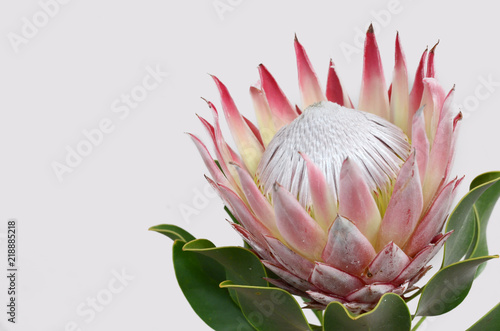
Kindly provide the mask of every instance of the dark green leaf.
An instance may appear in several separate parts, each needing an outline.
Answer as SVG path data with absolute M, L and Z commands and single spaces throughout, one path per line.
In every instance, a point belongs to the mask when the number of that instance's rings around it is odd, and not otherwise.
M 221 288 L 230 288 L 236 291 L 241 308 L 247 319 L 257 330 L 262 331 L 302 331 L 311 329 L 297 301 L 287 292 L 281 289 L 268 287 L 247 286 L 235 285 L 231 281 L 227 281 L 220 284 Z
M 473 234 L 472 239 L 465 255 L 463 259 L 466 260 L 470 258 L 477 244 L 479 237 L 479 227 L 480 229 L 479 218 L 477 212 L 477 210 L 473 206 L 474 209 L 472 214 L 473 218 L 473 225 L 474 223 L 473 230 Z
M 419 302 L 416 315 L 421 316 L 434 316 L 443 314 L 450 311 L 460 304 L 466 297 L 472 285 L 477 268 L 483 263 L 493 258 L 498 258 L 498 256 L 487 256 L 458 262 L 448 266 L 442 269 L 435 274 L 423 289 Z
M 494 171 L 492 172 L 487 172 L 479 175 L 471 182 L 470 186 L 470 190 L 471 190 L 485 183 L 496 180 L 500 177 L 500 171 Z
M 219 287 L 220 282 L 225 280 L 225 270 L 221 265 L 210 258 L 198 253 L 183 250 L 184 242 L 176 240 L 173 246 L 173 259 L 176 276 L 180 287 L 186 298 L 193 309 L 203 321 L 213 329 L 226 331 L 241 330 L 249 331 L 254 329 L 248 322 L 237 304 L 233 302 L 227 290 Z
M 475 214 L 474 205 L 490 187 L 500 180 L 500 175 L 494 179 L 493 173 L 489 173 L 478 176 L 473 182 L 473 188 L 462 199 L 451 214 L 446 227 L 446 232 L 453 230 L 455 231 L 445 244 L 445 250 L 443 262 L 443 266 L 448 266 L 460 260 L 467 252 L 473 243 L 475 230 Z M 480 232 L 478 232 L 477 240 L 481 241 Z M 481 218 L 479 221 L 482 222 Z
M 219 161 L 218 160 L 214 160 L 214 161 L 218 167 L 220 171 L 224 174 L 224 172 L 221 166 Z
M 478 222 L 477 223 L 478 229 L 477 238 L 472 252 L 471 257 L 476 257 L 489 255 L 486 236 L 488 223 L 493 210 L 500 196 L 500 180 L 499 180 L 488 188 L 476 202 L 474 206 Z M 500 176 L 500 172 L 484 174 L 483 176 L 491 178 L 492 174 L 496 174 L 497 180 Z M 484 269 L 485 265 L 481 265 L 478 270 L 478 274 L 476 276 Z M 472 185 L 477 183 L 473 181 Z
M 467 330 L 468 331 L 477 331 L 496 330 L 500 330 L 500 303 L 499 303 L 483 317 Z
M 324 314 L 324 331 L 383 331 L 387 330 L 396 331 L 409 331 L 411 327 L 411 316 L 407 305 L 401 297 L 392 293 L 388 293 L 383 296 L 375 308 L 370 312 L 356 316 L 354 316 L 341 304 L 337 302 L 333 302 L 328 305 Z
M 169 224 L 163 224 L 155 226 L 149 228 L 148 230 L 151 231 L 155 231 L 162 234 L 167 236 L 173 240 L 180 240 L 186 242 L 196 239 L 195 237 L 190 234 L 190 233 L 179 227 L 175 225 Z
M 222 265 L 225 269 L 227 278 L 224 280 L 230 280 L 234 283 L 240 285 L 268 286 L 268 283 L 262 278 L 267 276 L 264 267 L 257 256 L 250 251 L 242 247 L 238 247 L 234 246 L 230 247 L 214 247 L 212 243 L 205 239 L 199 239 L 190 242 L 184 246 L 183 250 L 198 253 L 204 255 L 213 259 Z

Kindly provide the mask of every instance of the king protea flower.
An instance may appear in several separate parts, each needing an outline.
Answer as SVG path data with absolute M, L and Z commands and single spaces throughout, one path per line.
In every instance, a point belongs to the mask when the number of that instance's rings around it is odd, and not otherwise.
M 256 126 L 239 112 L 225 85 L 213 77 L 221 96 L 224 113 L 239 153 L 235 152 L 222 137 L 217 109 L 208 101 L 214 117 L 214 125 L 200 117 L 215 146 L 216 162 L 202 142 L 196 136 L 191 135 L 213 179 L 207 178 L 239 223 L 230 223 L 261 259 L 263 264 L 280 279 L 268 279 L 272 284 L 308 299 L 310 307 L 323 308 L 332 301 L 338 301 L 353 311 L 360 312 L 372 309 L 384 293 L 391 292 L 402 295 L 416 288 L 414 284 L 431 268 L 427 264 L 440 249 L 451 233 L 441 233 L 460 179 L 448 180 L 460 114 L 455 114 L 452 101 L 454 90 L 446 94 L 434 75 L 434 48 L 423 52 L 410 93 L 406 62 L 398 35 L 395 46 L 395 64 L 392 84 L 387 88 L 375 35 L 371 26 L 366 33 L 363 74 L 359 102 L 356 108 L 341 83 L 334 65 L 330 62 L 325 94 L 302 46 L 295 38 L 299 85 L 302 98 L 302 108 L 292 105 L 264 65 L 259 66 L 260 86 L 249 88 L 258 120 Z

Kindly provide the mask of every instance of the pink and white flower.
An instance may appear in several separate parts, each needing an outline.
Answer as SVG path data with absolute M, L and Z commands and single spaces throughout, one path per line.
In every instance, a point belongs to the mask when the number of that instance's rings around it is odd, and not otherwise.
M 391 292 L 402 295 L 414 288 L 414 284 L 429 270 L 428 264 L 450 235 L 441 233 L 460 179 L 449 179 L 458 125 L 462 117 L 453 110 L 454 89 L 446 93 L 435 77 L 434 61 L 435 47 L 423 53 L 410 91 L 405 58 L 398 35 L 396 39 L 395 63 L 392 84 L 387 88 L 375 35 L 371 26 L 366 33 L 363 74 L 359 102 L 356 108 L 340 80 L 334 65 L 330 62 L 326 87 L 324 92 L 301 43 L 295 39 L 299 86 L 302 99 L 301 108 L 290 102 L 266 67 L 259 65 L 260 85 L 249 88 L 258 121 L 256 126 L 239 112 L 225 85 L 218 78 L 213 77 L 221 96 L 223 111 L 234 140 L 237 152 L 230 147 L 223 137 L 219 123 L 219 114 L 214 105 L 208 101 L 214 119 L 213 124 L 199 117 L 214 143 L 215 158 L 200 139 L 191 135 L 211 176 L 208 180 L 240 224 L 230 223 L 262 260 L 263 264 L 279 278 L 267 280 L 273 284 L 310 300 L 309 307 L 323 308 L 332 301 L 340 302 L 353 311 L 360 312 L 372 309 L 384 293 Z

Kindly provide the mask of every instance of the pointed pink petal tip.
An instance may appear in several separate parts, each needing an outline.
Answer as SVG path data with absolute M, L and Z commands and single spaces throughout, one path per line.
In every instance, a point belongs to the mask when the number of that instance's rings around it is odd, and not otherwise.
M 335 219 L 337 212 L 337 200 L 322 171 L 305 153 L 299 151 L 299 155 L 303 158 L 306 163 L 309 185 L 312 201 L 314 216 L 317 222 L 326 230 L 328 229 Z
M 310 259 L 314 260 L 319 258 L 323 249 L 326 244 L 326 233 L 321 227 L 307 212 L 293 195 L 276 182 L 273 187 L 273 199 L 276 218 L 276 223 L 280 233 L 288 244 L 296 250 L 302 255 Z
M 276 129 L 278 129 L 294 120 L 298 115 L 296 111 L 279 86 L 274 78 L 262 63 L 258 67 L 262 87 L 270 108 L 275 123 Z
M 389 99 L 381 60 L 379 50 L 372 25 L 371 24 L 367 31 L 364 48 L 364 52 L 363 75 L 358 109 L 369 112 L 389 120 Z
M 361 274 L 376 255 L 376 253 L 372 245 L 368 240 L 351 221 L 339 215 L 331 227 L 328 236 L 328 241 L 322 255 L 323 261 L 330 264 L 336 268 L 352 274 Z
M 295 36 L 294 45 L 296 54 L 298 74 L 299 86 L 301 92 L 303 104 L 304 108 L 314 103 L 326 100 L 324 94 L 321 89 L 319 82 L 305 50 L 298 40 L 296 34 Z

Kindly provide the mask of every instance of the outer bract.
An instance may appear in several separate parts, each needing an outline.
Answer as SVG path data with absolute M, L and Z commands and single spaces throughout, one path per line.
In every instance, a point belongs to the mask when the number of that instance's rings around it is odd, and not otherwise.
M 434 48 L 423 53 L 410 92 L 405 58 L 397 35 L 395 63 L 392 85 L 387 89 L 375 36 L 370 26 L 366 36 L 363 74 L 359 102 L 356 109 L 343 86 L 331 61 L 329 67 L 326 94 L 322 89 L 302 45 L 295 39 L 299 85 L 302 97 L 302 107 L 295 106 L 286 97 L 266 67 L 259 65 L 260 86 L 250 88 L 258 124 L 254 125 L 239 112 L 226 87 L 217 78 L 213 77 L 221 96 L 223 110 L 237 148 L 238 154 L 224 141 L 219 124 L 219 115 L 213 104 L 208 102 L 214 116 L 214 125 L 200 117 L 214 144 L 217 164 L 204 144 L 196 137 L 191 135 L 212 177 L 209 181 L 240 224 L 231 224 L 261 258 L 264 265 L 281 278 L 268 280 L 275 285 L 310 300 L 308 306 L 322 309 L 333 300 L 342 303 L 356 313 L 371 310 L 384 293 L 391 292 L 401 295 L 414 289 L 414 285 L 430 268 L 427 264 L 439 250 L 450 235 L 441 233 L 460 179 L 448 179 L 453 158 L 457 129 L 461 116 L 452 108 L 453 88 L 447 95 L 435 78 L 434 61 Z

